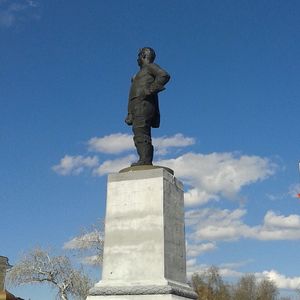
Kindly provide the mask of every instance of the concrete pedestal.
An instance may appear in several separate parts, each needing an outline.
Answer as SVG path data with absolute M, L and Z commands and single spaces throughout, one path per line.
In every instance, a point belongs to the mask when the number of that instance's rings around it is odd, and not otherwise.
M 183 187 L 181 182 L 163 168 L 150 170 L 136 171 L 109 175 L 108 180 L 106 215 L 105 224 L 105 235 L 102 280 L 91 289 L 87 300 L 162 300 L 170 300 L 197 299 L 196 295 L 186 283 L 186 265 L 184 219 Z
M 124 295 L 114 296 L 110 295 L 102 296 L 90 296 L 86 299 L 101 300 L 184 300 L 189 299 L 189 298 L 177 296 L 178 295 L 170 294 L 165 295 L 163 294 L 156 294 L 152 295 Z

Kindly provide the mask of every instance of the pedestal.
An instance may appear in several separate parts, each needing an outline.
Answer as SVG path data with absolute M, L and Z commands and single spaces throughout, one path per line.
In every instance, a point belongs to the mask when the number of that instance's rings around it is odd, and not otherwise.
M 183 184 L 163 168 L 135 171 L 124 173 L 110 174 L 108 178 L 106 215 L 105 222 L 105 235 L 102 280 L 91 289 L 87 300 L 158 300 L 162 299 L 171 300 L 195 299 L 198 297 L 186 283 L 186 265 L 184 219 Z

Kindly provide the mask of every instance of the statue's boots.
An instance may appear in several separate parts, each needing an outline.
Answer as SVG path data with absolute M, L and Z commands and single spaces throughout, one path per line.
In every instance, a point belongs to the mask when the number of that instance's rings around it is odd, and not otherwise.
M 148 165 L 152 165 L 153 155 L 154 150 L 151 142 L 151 138 L 148 136 L 144 135 L 142 136 L 138 136 L 134 137 L 134 142 L 139 156 L 139 160 L 136 162 L 131 164 L 131 166 Z

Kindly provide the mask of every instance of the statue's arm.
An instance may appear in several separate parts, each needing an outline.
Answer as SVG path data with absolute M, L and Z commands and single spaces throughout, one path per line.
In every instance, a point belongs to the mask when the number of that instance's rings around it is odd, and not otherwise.
M 150 85 L 148 94 L 154 94 L 159 92 L 165 89 L 165 84 L 170 80 L 170 76 L 167 72 L 157 65 L 155 64 L 151 64 L 148 66 L 150 74 L 154 77 L 154 80 L 152 84 Z

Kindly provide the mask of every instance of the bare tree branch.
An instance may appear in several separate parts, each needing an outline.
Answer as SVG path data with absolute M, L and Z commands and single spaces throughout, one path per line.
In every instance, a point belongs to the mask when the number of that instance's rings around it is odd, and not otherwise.
M 72 295 L 78 299 L 85 299 L 88 293 L 89 288 L 93 285 L 88 276 L 82 270 L 78 270 L 73 267 L 68 257 L 64 256 L 51 256 L 47 251 L 37 248 L 31 251 L 27 254 L 12 268 L 9 270 L 7 278 L 9 283 L 15 285 L 19 285 L 37 283 L 46 283 L 53 287 L 58 289 L 58 298 L 64 300 L 68 300 L 68 296 Z
M 104 221 L 100 221 L 93 225 L 91 229 L 83 229 L 81 233 L 64 244 L 64 249 L 70 250 L 81 258 L 81 262 L 84 264 L 93 265 L 101 265 L 103 260 L 104 231 Z

